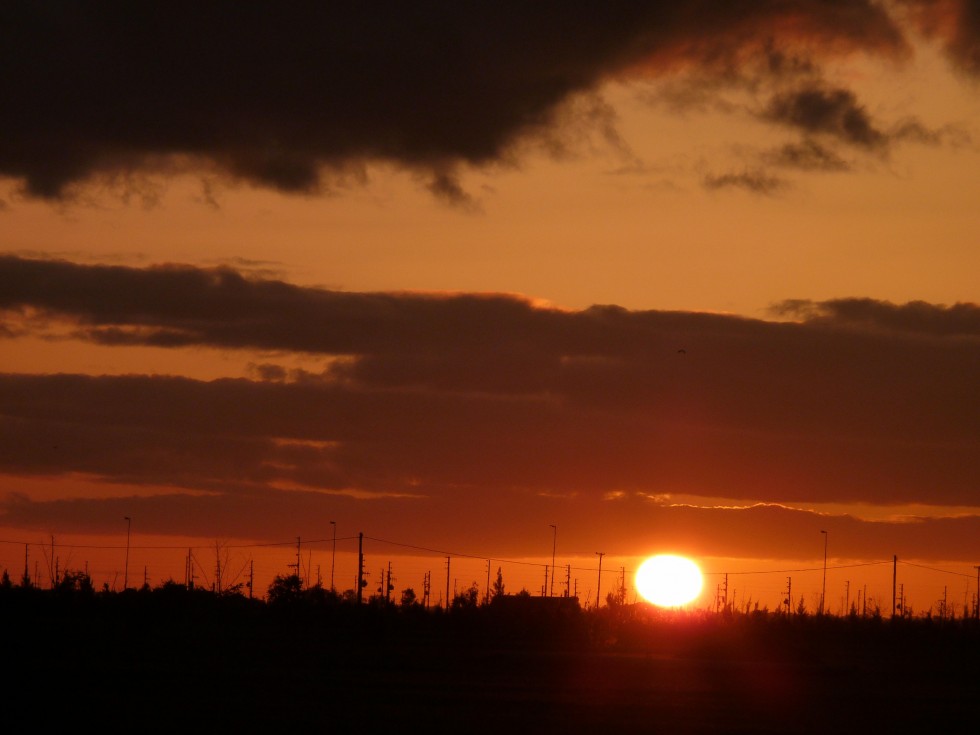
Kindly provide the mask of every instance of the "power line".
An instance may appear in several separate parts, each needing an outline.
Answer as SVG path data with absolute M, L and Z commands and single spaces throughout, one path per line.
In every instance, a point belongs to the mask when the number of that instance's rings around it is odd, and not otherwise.
M 737 575 L 766 574 L 783 573 L 808 572 L 822 571 L 824 566 L 817 567 L 790 569 L 766 570 L 734 571 L 724 572 L 702 572 L 704 576 L 715 575 L 726 575 L 724 574 Z M 889 564 L 893 563 L 890 561 L 879 561 L 858 563 L 842 565 L 828 565 L 826 569 L 840 569 Z
M 973 579 L 975 575 L 958 572 L 951 570 L 937 568 L 933 567 L 900 560 L 899 563 L 910 566 L 912 566 L 932 571 L 966 577 Z
M 474 559 L 495 561 L 501 563 L 540 567 L 547 567 L 548 563 L 540 563 L 516 560 L 483 555 L 479 555 L 460 553 L 443 549 L 437 549 L 372 537 L 366 536 L 364 538 L 372 541 L 415 550 L 422 551 L 443 556 L 449 555 L 455 557 Z
M 113 545 L 73 544 L 59 543 L 53 544 L 54 548 L 64 548 L 102 550 L 120 550 L 128 548 L 126 544 Z M 212 548 L 210 544 L 189 547 L 185 545 L 130 545 L 129 548 L 135 550 L 184 550 L 188 548 L 199 549 L 208 549 Z M 223 548 L 256 548 L 290 546 L 295 544 L 295 540 L 291 541 L 239 544 L 223 544 Z M 12 544 L 22 546 L 26 543 L 31 543 L 35 545 L 43 545 L 49 548 L 53 547 L 51 543 L 37 541 L 33 542 L 28 542 L 5 539 L 0 539 L 0 543 Z M 302 542 L 306 545 L 333 542 L 333 537 L 309 540 Z M 337 541 L 356 540 L 358 536 L 349 536 L 347 537 L 337 537 Z

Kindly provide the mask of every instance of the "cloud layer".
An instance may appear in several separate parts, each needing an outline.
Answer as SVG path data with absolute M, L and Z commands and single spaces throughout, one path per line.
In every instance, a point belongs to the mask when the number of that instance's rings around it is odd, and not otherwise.
M 609 305 L 565 312 L 506 295 L 353 293 L 302 287 L 222 269 L 170 266 L 136 269 L 5 257 L 0 260 L 0 298 L 4 334 L 90 341 L 105 345 L 224 348 L 321 356 L 326 367 L 315 374 L 256 359 L 255 379 L 202 381 L 176 376 L 0 375 L 0 472 L 19 477 L 93 477 L 134 487 L 173 487 L 206 495 L 144 498 L 144 504 L 218 509 L 250 528 L 278 514 L 245 512 L 266 505 L 364 508 L 367 497 L 401 518 L 408 508 L 425 508 L 436 519 L 475 508 L 538 507 L 543 501 L 611 512 L 611 490 L 660 515 L 650 497 L 677 494 L 801 504 L 821 502 L 976 506 L 980 458 L 980 306 L 893 305 L 871 300 L 791 301 L 773 307 L 788 321 L 772 322 L 701 313 L 630 311 Z M 98 514 L 101 500 L 42 505 L 22 499 L 5 506 L 9 521 L 24 522 L 67 507 L 79 519 Z
M 324 172 L 346 172 L 380 160 L 428 174 L 432 191 L 453 201 L 468 201 L 452 173 L 459 164 L 481 165 L 510 159 L 515 143 L 560 131 L 568 100 L 612 78 L 668 75 L 692 69 L 722 80 L 738 77 L 747 57 L 766 47 L 769 65 L 756 73 L 779 75 L 823 57 L 861 51 L 893 58 L 908 54 L 908 32 L 882 6 L 869 0 L 786 3 L 777 0 L 601 3 L 448 2 L 437 0 L 379 6 L 353 2 L 248 3 L 227 2 L 35 2 L 15 0 L 0 8 L 0 174 L 20 181 L 29 195 L 56 199 L 93 176 L 124 176 L 134 171 L 202 168 L 282 191 L 309 192 L 322 188 Z M 876 133 L 847 91 L 809 91 L 809 97 L 773 100 L 770 118 L 811 129 L 819 128 L 867 145 Z M 917 27 L 945 38 L 952 59 L 969 70 L 976 68 L 969 43 L 976 38 L 973 5 L 915 3 Z

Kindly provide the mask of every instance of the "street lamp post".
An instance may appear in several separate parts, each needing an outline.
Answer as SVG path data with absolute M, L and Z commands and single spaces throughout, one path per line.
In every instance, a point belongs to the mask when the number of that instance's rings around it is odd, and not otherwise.
M 557 527 L 554 523 L 549 525 L 553 530 L 553 549 L 551 571 L 551 577 L 549 593 L 549 597 L 553 596 L 554 579 L 556 572 L 555 564 L 556 546 Z
M 601 586 L 601 573 L 602 559 L 604 555 L 604 552 L 595 552 L 599 558 L 598 570 L 597 589 L 597 610 L 600 606 L 601 602 L 601 594 L 600 590 Z
M 827 560 L 827 546 L 829 534 L 826 530 L 821 530 L 820 533 L 824 535 L 825 544 L 824 545 L 824 553 L 823 574 L 822 589 L 820 601 L 819 611 L 821 615 L 824 613 L 825 602 L 826 584 Z
M 331 576 L 330 587 L 331 591 L 335 591 L 334 582 L 335 561 L 336 549 L 336 522 L 332 520 L 330 522 L 333 528 L 333 540 L 331 564 Z
M 131 518 L 128 516 L 124 517 L 127 523 L 127 538 L 124 573 L 124 592 L 128 587 L 128 570 L 130 546 L 131 530 Z

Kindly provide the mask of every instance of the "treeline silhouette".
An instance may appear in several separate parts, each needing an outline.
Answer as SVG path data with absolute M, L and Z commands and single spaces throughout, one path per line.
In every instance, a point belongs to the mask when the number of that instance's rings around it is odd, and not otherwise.
M 980 640 L 980 622 L 972 617 L 933 616 L 884 618 L 877 606 L 867 615 L 859 615 L 853 606 L 847 616 L 808 612 L 802 603 L 793 610 L 727 606 L 717 610 L 662 609 L 645 603 L 628 604 L 622 594 L 610 591 L 602 608 L 583 609 L 576 597 L 532 597 L 526 590 L 507 595 L 500 576 L 488 595 L 482 596 L 475 584 L 456 593 L 448 606 L 427 604 L 411 587 L 401 591 L 399 599 L 380 592 L 358 601 L 354 590 L 335 591 L 318 584 L 306 586 L 298 575 L 277 575 L 262 597 L 254 597 L 243 583 L 219 592 L 172 581 L 114 592 L 106 585 L 97 591 L 90 577 L 81 571 L 65 571 L 49 589 L 40 588 L 25 578 L 15 585 L 5 570 L 0 581 L 0 617 L 6 625 L 36 626 L 39 620 L 69 625 L 75 620 L 111 631 L 148 627 L 177 629 L 184 626 L 191 637 L 213 627 L 239 626 L 304 628 L 307 635 L 316 630 L 352 642 L 360 635 L 382 639 L 445 636 L 535 647 L 568 646 L 640 651 L 661 649 L 687 641 L 729 640 L 745 633 L 786 651 L 818 639 L 817 649 L 833 650 L 832 638 L 844 645 L 889 645 L 897 635 L 903 638 L 904 651 L 919 636 L 933 644 L 944 637 L 954 641 L 961 651 Z M 860 642 L 849 640 L 859 634 Z
M 222 731 L 366 729 L 376 732 L 393 727 L 411 732 L 604 732 L 616 727 L 655 732 L 862 732 L 919 727 L 931 732 L 971 716 L 979 683 L 980 625 L 974 619 L 915 619 L 778 613 L 753 609 L 709 611 L 664 610 L 609 595 L 603 608 L 583 609 L 575 598 L 504 594 L 502 585 L 487 599 L 472 587 L 457 594 L 447 607 L 425 607 L 411 589 L 396 600 L 378 593 L 358 604 L 353 590 L 337 592 L 287 576 L 276 577 L 263 599 L 250 599 L 246 587 L 216 592 L 172 582 L 121 591 L 94 588 L 86 574 L 68 573 L 51 590 L 0 580 L 0 625 L 5 633 L 4 666 L 14 676 L 4 720 L 14 733 L 43 723 L 70 726 L 98 719 L 102 731 L 168 732 L 191 725 Z

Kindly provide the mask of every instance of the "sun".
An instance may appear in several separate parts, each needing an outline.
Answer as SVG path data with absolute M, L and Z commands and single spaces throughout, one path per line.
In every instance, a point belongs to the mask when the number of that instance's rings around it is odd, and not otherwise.
M 636 573 L 635 584 L 642 597 L 656 605 L 664 607 L 674 607 L 686 604 L 697 598 L 703 588 L 703 578 L 699 567 L 691 560 L 681 556 L 664 554 L 651 557 L 642 563 Z

